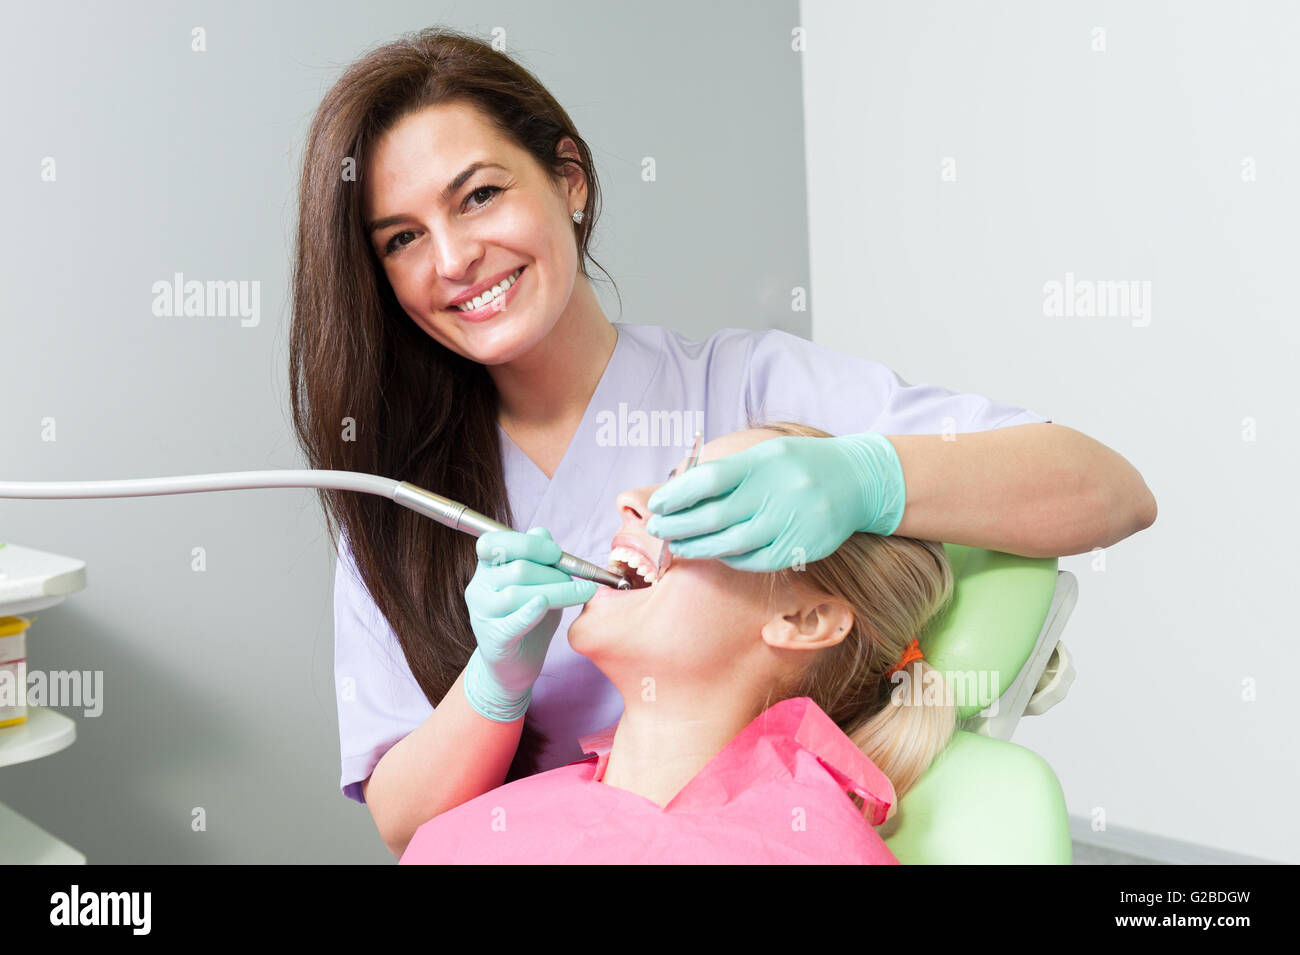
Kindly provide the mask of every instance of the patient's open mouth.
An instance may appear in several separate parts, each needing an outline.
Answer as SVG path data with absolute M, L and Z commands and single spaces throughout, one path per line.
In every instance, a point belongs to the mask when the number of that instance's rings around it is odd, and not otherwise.
M 656 570 L 655 563 L 646 554 L 626 546 L 616 546 L 611 551 L 608 566 L 609 570 L 627 579 L 633 589 L 646 589 L 654 586 L 661 577 Z

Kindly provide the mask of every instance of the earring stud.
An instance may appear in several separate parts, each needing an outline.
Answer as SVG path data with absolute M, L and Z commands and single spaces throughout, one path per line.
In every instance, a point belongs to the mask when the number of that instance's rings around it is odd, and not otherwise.
M 574 222 L 580 224 L 584 216 L 584 211 L 580 209 L 576 210 L 572 213 L 572 218 Z

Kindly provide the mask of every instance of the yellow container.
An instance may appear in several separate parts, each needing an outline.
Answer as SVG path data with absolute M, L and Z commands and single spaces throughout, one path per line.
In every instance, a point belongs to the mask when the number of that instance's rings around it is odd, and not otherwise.
M 0 620 L 0 727 L 21 724 L 27 720 L 26 693 L 26 654 L 25 650 L 26 634 L 31 622 L 28 618 L 16 616 L 2 616 Z

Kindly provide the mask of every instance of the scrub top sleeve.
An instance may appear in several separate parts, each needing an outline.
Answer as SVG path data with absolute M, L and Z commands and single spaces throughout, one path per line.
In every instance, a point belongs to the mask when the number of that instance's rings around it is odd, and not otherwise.
M 970 393 L 958 393 L 933 384 L 909 384 L 883 363 L 831 350 L 776 328 L 758 334 L 750 359 L 747 413 L 759 420 L 790 420 L 807 424 L 836 435 L 874 431 L 886 434 L 970 433 L 1015 425 L 1051 421 L 1033 411 Z
M 340 783 L 343 795 L 364 804 L 361 785 L 387 750 L 417 727 L 434 711 L 409 669 L 395 634 L 357 573 L 348 542 L 343 538 L 336 565 L 334 586 L 335 680 L 342 771 Z

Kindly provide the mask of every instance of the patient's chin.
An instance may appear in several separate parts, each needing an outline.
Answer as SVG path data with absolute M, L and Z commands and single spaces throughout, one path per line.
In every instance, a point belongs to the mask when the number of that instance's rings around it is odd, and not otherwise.
M 604 636 L 601 631 L 606 627 L 593 618 L 593 614 L 585 606 L 583 610 L 571 623 L 567 631 L 567 640 L 574 651 L 582 655 L 587 656 L 594 652 L 598 653 L 599 646 Z
M 640 659 L 646 648 L 637 645 L 636 635 L 639 630 L 617 613 L 603 613 L 585 609 L 570 625 L 567 632 L 567 640 L 573 651 L 587 658 L 603 671 L 605 665 L 615 665 L 615 661 L 627 658 Z

